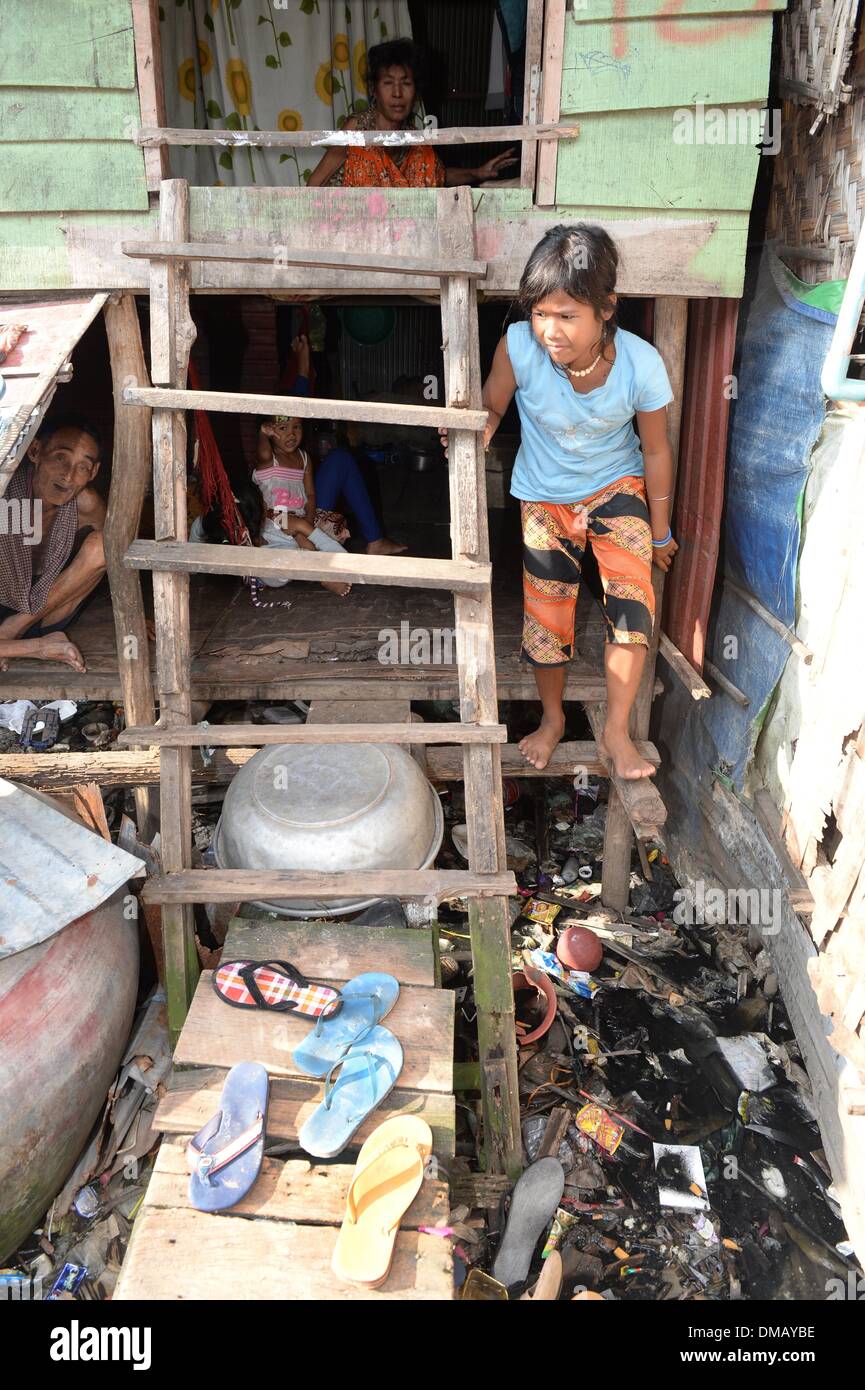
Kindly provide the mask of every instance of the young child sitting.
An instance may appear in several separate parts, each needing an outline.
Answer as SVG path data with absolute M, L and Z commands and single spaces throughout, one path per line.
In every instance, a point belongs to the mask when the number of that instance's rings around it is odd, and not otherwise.
M 298 417 L 275 416 L 261 423 L 257 443 L 257 465 L 252 474 L 252 479 L 263 495 L 266 517 L 301 549 L 342 552 L 344 548 L 326 519 L 317 515 L 312 464 L 307 453 L 301 446 L 303 424 Z M 324 587 L 344 597 L 350 590 L 350 584 L 342 582 L 325 582 Z M 342 535 L 346 539 L 348 533 L 343 528 Z
M 527 320 L 512 324 L 499 343 L 482 396 L 487 412 L 485 448 L 515 395 L 521 423 L 521 443 L 513 471 L 511 491 L 520 501 L 522 515 L 524 612 L 522 651 L 534 668 L 543 714 L 539 729 L 519 743 L 524 757 L 537 769 L 545 768 L 565 729 L 563 702 L 567 665 L 574 653 L 574 621 L 584 551 L 591 544 L 603 582 L 606 649 L 607 720 L 600 744 L 620 777 L 631 779 L 652 775 L 654 769 L 639 753 L 629 734 L 629 716 L 638 691 L 653 624 L 652 562 L 667 571 L 677 547 L 670 528 L 672 457 L 667 435 L 666 411 L 672 392 L 662 358 L 654 346 L 615 325 L 618 249 L 603 228 L 583 223 L 552 228 L 534 248 L 520 280 L 519 301 Z

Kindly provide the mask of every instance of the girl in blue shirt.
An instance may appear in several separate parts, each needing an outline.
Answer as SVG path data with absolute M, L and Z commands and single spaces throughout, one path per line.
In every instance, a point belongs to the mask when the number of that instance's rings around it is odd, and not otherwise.
M 483 445 L 487 446 L 515 394 L 521 422 L 521 439 L 510 490 L 521 502 L 524 553 L 524 620 L 522 651 L 534 667 L 543 714 L 539 729 L 518 745 L 528 762 L 539 769 L 546 766 L 565 729 L 563 700 L 567 665 L 574 653 L 574 620 L 584 551 L 591 544 L 603 580 L 606 647 L 607 720 L 600 746 L 621 778 L 636 779 L 654 773 L 630 739 L 629 718 L 644 667 L 654 613 L 652 562 L 667 571 L 677 547 L 670 529 L 672 456 L 667 434 L 666 409 L 673 395 L 661 356 L 652 345 L 615 325 L 618 248 L 602 227 L 582 223 L 552 228 L 533 250 L 520 282 L 519 301 L 527 320 L 512 325 L 498 345 L 482 397 L 488 416 Z

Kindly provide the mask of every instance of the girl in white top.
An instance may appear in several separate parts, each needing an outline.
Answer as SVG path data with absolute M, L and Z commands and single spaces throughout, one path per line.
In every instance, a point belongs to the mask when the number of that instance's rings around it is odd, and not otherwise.
M 300 549 L 343 552 L 345 547 L 315 524 L 316 510 L 313 469 L 309 457 L 301 447 L 302 422 L 298 417 L 275 416 L 261 423 L 257 446 L 257 466 L 251 477 L 263 495 L 267 518 Z M 352 586 L 344 582 L 325 582 L 323 586 L 341 596 L 347 595 Z

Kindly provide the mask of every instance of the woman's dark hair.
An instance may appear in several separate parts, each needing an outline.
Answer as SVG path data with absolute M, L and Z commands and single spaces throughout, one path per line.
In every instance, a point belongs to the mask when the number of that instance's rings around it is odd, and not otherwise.
M 374 46 L 367 51 L 367 83 L 369 99 L 373 101 L 375 88 L 383 73 L 392 67 L 399 66 L 406 68 L 411 74 L 417 90 L 418 97 L 422 97 L 427 81 L 427 61 L 425 51 L 410 39 L 397 38 Z
M 264 516 L 264 500 L 260 488 L 249 478 L 232 478 L 231 483 L 232 491 L 241 515 L 253 542 L 257 543 L 260 539 Z M 207 542 L 216 544 L 229 543 L 231 539 L 225 525 L 218 501 L 213 504 L 208 512 L 202 515 L 202 526 Z
M 600 319 L 602 311 L 610 308 L 611 297 L 615 292 L 619 255 L 616 245 L 604 229 L 597 225 L 580 222 L 569 226 L 560 224 L 551 228 L 533 249 L 522 275 L 517 296 L 520 307 L 527 317 L 539 302 L 558 291 L 591 306 Z M 617 327 L 615 313 L 603 326 L 602 342 L 606 346 L 613 338 Z

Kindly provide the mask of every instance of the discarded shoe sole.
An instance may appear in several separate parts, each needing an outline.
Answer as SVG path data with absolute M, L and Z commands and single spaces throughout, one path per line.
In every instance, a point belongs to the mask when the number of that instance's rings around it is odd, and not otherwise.
M 521 1283 L 527 1278 L 532 1259 L 539 1237 L 555 1213 L 564 1189 L 564 1171 L 558 1159 L 551 1157 L 538 1160 L 523 1172 L 514 1189 L 505 1232 L 491 1272 L 497 1280 L 508 1287 Z

